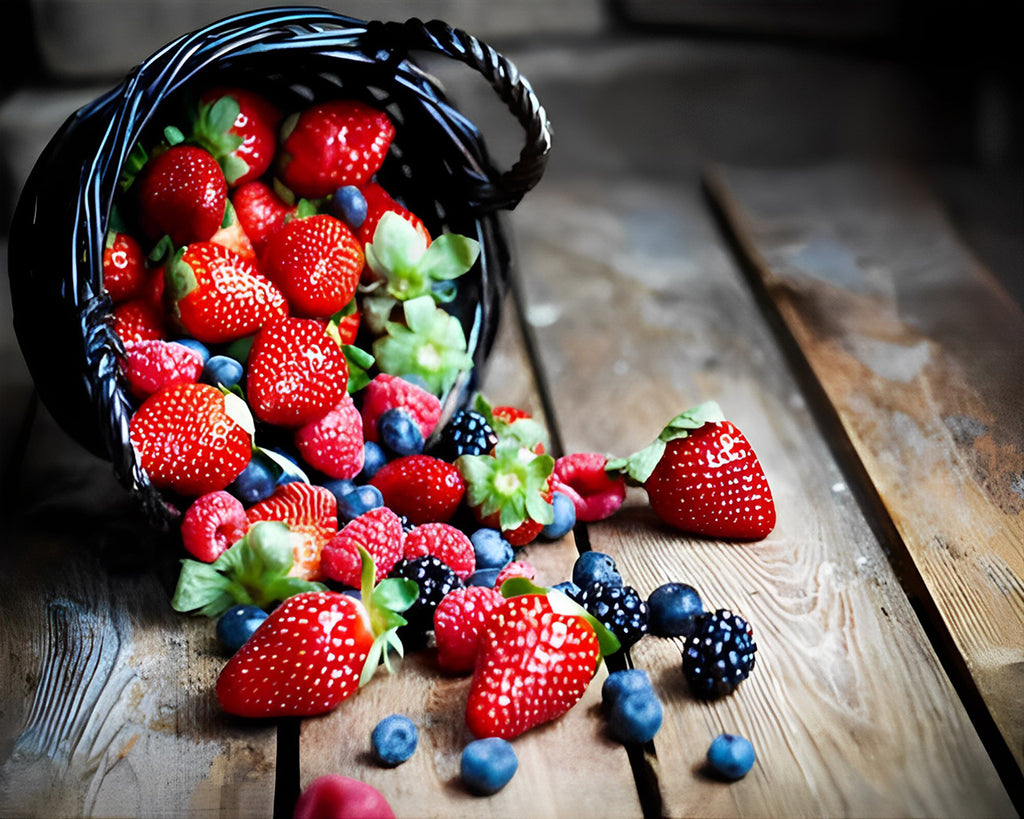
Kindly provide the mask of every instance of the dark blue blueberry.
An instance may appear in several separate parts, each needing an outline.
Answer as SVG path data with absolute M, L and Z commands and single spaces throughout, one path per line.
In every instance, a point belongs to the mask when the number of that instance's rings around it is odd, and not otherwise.
M 703 603 L 698 593 L 692 586 L 682 583 L 670 582 L 657 587 L 649 596 L 647 602 L 650 633 L 664 637 L 689 636 L 695 630 L 698 617 L 704 613 Z
M 612 557 L 604 553 L 593 551 L 587 551 L 580 555 L 573 566 L 572 581 L 582 589 L 595 582 L 601 583 L 606 587 L 617 587 L 623 585 L 623 580 Z
M 210 357 L 210 352 L 207 346 L 198 340 L 191 338 L 175 339 L 175 342 L 189 348 L 201 356 L 204 366 Z
M 637 668 L 629 668 L 614 671 L 609 674 L 602 685 L 601 694 L 604 707 L 610 709 L 615 700 L 622 696 L 651 690 L 652 686 L 649 675 L 645 670 Z
M 219 642 L 230 653 L 235 653 L 241 646 L 267 618 L 268 614 L 264 610 L 252 605 L 235 605 L 224 612 L 218 619 L 216 625 L 216 635 Z
M 352 491 L 356 486 L 355 482 L 350 479 L 332 479 L 322 483 L 322 486 L 330 491 L 335 497 L 337 502 L 340 503 L 344 495 Z
M 469 790 L 480 795 L 491 795 L 502 789 L 513 778 L 518 766 L 518 760 L 513 747 L 508 741 L 499 737 L 488 737 L 470 742 L 463 750 L 460 760 L 460 771 L 462 781 Z
M 387 456 L 379 444 L 367 440 L 364 444 L 364 460 L 362 469 L 356 478 L 357 482 L 365 483 L 372 479 L 379 470 L 387 461 Z
M 338 502 L 338 517 L 351 520 L 373 509 L 378 508 L 384 505 L 384 501 L 381 491 L 375 487 L 368 484 L 354 486 L 352 490 L 341 497 Z
M 394 457 L 399 457 L 422 453 L 424 446 L 424 439 L 421 430 L 409 412 L 404 409 L 395 407 L 387 410 L 380 415 L 377 424 L 378 440 L 384 451 Z
M 466 581 L 466 585 L 471 586 L 477 586 L 494 587 L 501 569 L 497 568 L 486 568 L 482 569 L 477 569 L 469 575 Z
M 243 470 L 227 488 L 229 492 L 239 499 L 244 505 L 249 506 L 270 496 L 273 492 L 277 483 L 279 474 L 269 461 L 263 458 L 253 456 Z
M 357 186 L 347 185 L 337 189 L 329 202 L 329 209 L 330 213 L 347 224 L 351 229 L 356 230 L 362 225 L 366 218 L 368 210 L 367 203 L 363 194 Z
M 418 733 L 415 724 L 406 716 L 399 714 L 392 714 L 382 719 L 374 728 L 371 735 L 371 743 L 374 757 L 380 764 L 390 767 L 397 766 L 410 758 L 416 749 L 418 741 Z
M 561 492 L 555 491 L 552 500 L 554 512 L 554 520 L 543 527 L 540 534 L 544 539 L 555 540 L 562 538 L 572 530 L 576 522 L 576 512 L 574 503 L 568 496 Z
M 223 386 L 229 388 L 239 384 L 243 376 L 243 365 L 232 357 L 224 355 L 213 355 L 208 359 L 200 376 L 200 382 L 216 386 Z
M 497 529 L 485 528 L 474 531 L 470 536 L 475 554 L 475 564 L 477 569 L 502 568 L 513 560 L 514 552 L 513 548 Z
M 756 760 L 756 755 L 751 742 L 742 736 L 724 733 L 714 739 L 708 749 L 707 758 L 708 765 L 711 771 L 724 779 L 733 780 L 739 779 L 746 775 L 752 768 Z
M 613 737 L 624 743 L 645 743 L 652 740 L 661 726 L 663 719 L 663 707 L 652 687 L 624 693 L 615 698 L 608 712 L 608 728 Z

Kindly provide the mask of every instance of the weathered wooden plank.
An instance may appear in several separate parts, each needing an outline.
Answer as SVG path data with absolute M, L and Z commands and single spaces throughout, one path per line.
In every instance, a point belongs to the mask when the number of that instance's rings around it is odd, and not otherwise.
M 673 641 L 647 636 L 631 652 L 634 664 L 648 669 L 669 709 L 648 761 L 659 786 L 663 815 L 1006 815 L 1013 811 L 995 769 L 818 427 L 745 283 L 712 224 L 696 180 L 658 181 L 620 178 L 566 180 L 540 187 L 517 215 L 526 308 L 566 449 L 625 455 L 649 442 L 674 413 L 713 398 L 749 437 L 766 470 L 780 514 L 777 528 L 763 543 L 733 544 L 683 536 L 656 523 L 641 489 L 632 490 L 621 513 L 588 529 L 591 547 L 612 554 L 629 581 L 645 594 L 667 580 L 687 581 L 700 590 L 707 606 L 733 608 L 751 621 L 759 647 L 757 668 L 732 696 L 708 703 L 692 698 L 681 674 L 679 646 Z M 750 737 L 760 757 L 752 773 L 728 786 L 703 774 L 702 761 L 711 738 L 723 730 Z
M 300 739 L 300 783 L 303 788 L 319 775 L 338 772 L 368 782 L 383 793 L 398 816 L 437 817 L 464 816 L 497 817 L 640 816 L 641 807 L 626 751 L 605 736 L 603 720 L 599 718 L 600 687 L 606 673 L 604 665 L 579 704 L 563 717 L 513 740 L 520 767 L 511 783 L 496 795 L 484 798 L 469 793 L 459 781 L 459 755 L 472 736 L 464 724 L 470 677 L 446 675 L 437 667 L 432 648 L 410 654 L 392 676 L 382 674 L 328 716 L 303 721 Z M 516 405 L 543 419 L 543 410 L 510 299 L 481 391 L 493 402 Z M 378 721 L 392 712 L 406 714 L 419 727 L 419 744 L 414 757 L 396 769 L 386 769 L 374 763 L 369 751 L 370 733 Z M 538 541 L 518 551 L 517 557 L 536 566 L 538 583 L 553 584 L 569 577 L 578 553 L 572 535 L 553 543 Z
M 0 567 L 0 680 L 5 692 L 0 717 L 0 816 L 111 816 L 170 817 L 213 815 L 247 817 L 272 816 L 274 799 L 276 727 L 241 725 L 226 719 L 216 703 L 212 687 L 222 662 L 210 621 L 181 617 L 168 604 L 174 570 L 151 531 L 134 528 L 132 509 L 107 464 L 82 452 L 41 409 L 28 442 L 24 467 L 13 483 L 19 492 L 4 523 Z
M 922 608 L 959 656 L 955 665 L 967 671 L 1019 768 L 1024 768 L 1024 507 L 1024 316 L 1016 303 L 963 246 L 921 181 L 904 169 L 844 165 L 777 173 L 718 168 L 710 183 L 755 270 L 834 410 L 898 535 L 893 547 L 909 579 L 921 583 Z

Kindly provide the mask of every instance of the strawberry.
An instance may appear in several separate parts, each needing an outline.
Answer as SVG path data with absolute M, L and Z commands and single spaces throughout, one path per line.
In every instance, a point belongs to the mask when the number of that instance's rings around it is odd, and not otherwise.
M 395 133 L 394 127 L 386 113 L 355 100 L 333 100 L 314 105 L 285 119 L 281 128 L 281 142 L 275 167 L 280 180 L 298 196 L 313 198 L 326 197 L 340 187 L 347 185 L 362 186 L 377 172 L 383 162 Z
M 103 285 L 113 302 L 121 302 L 143 295 L 148 277 L 145 255 L 138 241 L 128 233 L 109 230 L 104 249 L 102 265 Z
M 279 521 L 287 525 L 292 534 L 294 562 L 290 575 L 309 580 L 319 580 L 322 576 L 321 555 L 325 545 L 337 530 L 337 504 L 335 496 L 325 487 L 295 481 L 279 485 L 270 496 L 250 507 L 246 512 L 250 525 L 263 521 Z
M 412 558 L 430 555 L 438 557 L 454 571 L 458 577 L 464 581 L 472 574 L 476 567 L 475 551 L 472 541 L 463 531 L 447 523 L 439 522 L 429 522 L 414 526 L 407 534 L 405 540 L 403 557 Z
M 176 246 L 209 240 L 222 224 L 227 196 L 227 184 L 217 160 L 206 150 L 195 145 L 177 144 L 149 159 L 136 182 L 140 225 L 150 239 L 156 240 L 167 234 Z
M 377 182 L 371 181 L 361 188 L 367 207 L 366 216 L 358 229 L 357 236 L 363 245 L 372 243 L 377 225 L 384 214 L 390 212 L 398 215 L 414 227 L 424 240 L 425 245 L 429 246 L 432 238 L 421 219 L 400 204 Z
M 287 218 L 295 213 L 296 208 L 286 202 L 265 182 L 256 180 L 241 185 L 231 193 L 231 203 L 235 212 L 235 216 L 251 243 L 257 256 L 261 256 L 270 237 L 283 226 Z
M 466 500 L 478 523 L 483 527 L 500 529 L 504 538 L 514 546 L 521 546 L 533 541 L 539 534 L 542 528 L 554 519 L 552 504 L 554 459 L 546 454 L 539 455 L 514 440 L 500 441 L 488 455 L 461 455 L 455 464 L 466 485 Z
M 212 242 L 198 242 L 181 249 L 166 266 L 165 279 L 176 319 L 188 334 L 205 343 L 220 343 L 232 341 L 254 333 L 266 324 L 287 314 L 287 308 L 283 295 L 248 262 L 231 250 Z
M 211 563 L 245 535 L 249 528 L 249 524 L 244 507 L 239 500 L 224 490 L 218 490 L 200 496 L 187 509 L 182 521 L 181 534 L 184 548 L 200 561 Z
M 373 586 L 374 570 L 372 560 L 364 549 L 360 599 L 333 591 L 308 591 L 287 598 L 228 661 L 217 679 L 216 692 L 222 708 L 230 714 L 246 717 L 310 716 L 331 711 L 370 679 L 381 659 L 390 670 L 388 648 L 402 649 L 395 632 L 407 621 L 398 613 L 408 607 L 417 595 L 415 584 L 401 579 L 387 579 Z
M 252 448 L 251 421 L 243 402 L 234 395 L 226 395 L 216 388 L 205 384 L 183 383 L 165 387 L 145 400 L 131 418 L 129 426 L 130 439 L 139 457 L 140 464 L 156 487 L 192 497 L 225 488 L 249 462 Z
M 332 478 L 339 479 L 354 479 L 362 469 L 364 461 L 364 447 L 362 418 L 350 395 L 346 392 L 338 404 L 321 417 L 302 426 L 295 431 L 294 440 L 299 453 L 310 466 Z
M 258 265 L 258 258 L 255 249 L 238 218 L 233 206 L 229 201 L 226 206 L 224 220 L 221 227 L 216 231 L 210 239 L 212 243 L 220 245 L 232 251 L 251 265 Z
M 369 482 L 382 493 L 385 504 L 414 525 L 432 522 L 448 522 L 459 508 L 465 494 L 465 486 L 458 470 L 452 464 L 425 454 L 413 454 L 394 459 L 383 465 Z
M 645 487 L 653 511 L 665 523 L 688 533 L 732 540 L 759 540 L 771 533 L 776 521 L 775 506 L 765 474 L 749 442 L 736 426 L 725 419 L 719 406 L 711 400 L 674 418 L 651 445 L 630 457 L 609 462 L 606 468 L 613 473 L 624 473 L 632 481 Z
M 422 433 L 424 440 L 428 439 L 434 430 L 440 418 L 442 409 L 440 400 L 434 395 L 415 384 L 397 376 L 382 373 L 375 376 L 363 391 L 361 412 L 366 440 L 378 442 L 377 423 L 381 415 L 387 410 L 399 408 L 408 412 Z
M 126 354 L 122 368 L 133 396 L 141 400 L 156 392 L 163 387 L 173 384 L 196 382 L 202 373 L 204 363 L 199 353 L 181 344 L 160 339 L 135 341 L 126 347 Z
M 214 87 L 201 94 L 198 117 L 193 126 L 192 138 L 212 153 L 220 163 L 230 187 L 237 187 L 260 177 L 269 169 L 276 150 L 277 128 L 281 119 L 281 112 L 264 97 L 246 89 L 234 87 Z
M 388 507 L 376 507 L 351 520 L 328 541 L 322 553 L 322 570 L 327 578 L 351 587 L 359 588 L 361 566 L 359 548 L 364 548 L 374 560 L 377 582 L 386 577 L 398 560 L 403 556 L 405 535 L 401 519 Z
M 601 648 L 594 628 L 585 616 L 557 613 L 546 595 L 535 593 L 510 597 L 488 617 L 479 635 L 478 652 L 466 709 L 466 723 L 472 734 L 479 738 L 496 736 L 509 740 L 564 714 L 580 700 L 597 670 L 601 657 Z
M 555 460 L 555 488 L 563 493 L 572 500 L 578 521 L 593 522 L 605 519 L 619 509 L 624 501 L 626 492 L 625 480 L 622 476 L 610 472 L 606 469 L 607 457 L 599 453 L 572 453 Z
M 453 673 L 464 673 L 473 669 L 477 655 L 478 640 L 482 626 L 491 612 L 504 603 L 504 598 L 496 588 L 480 586 L 467 586 L 449 592 L 440 602 L 434 612 L 434 630 L 438 664 L 443 670 Z
M 340 347 L 331 337 L 324 322 L 314 319 L 286 317 L 264 327 L 256 335 L 249 354 L 246 391 L 255 415 L 265 422 L 291 428 L 299 427 L 322 416 L 341 401 L 347 390 L 348 370 L 346 358 Z
M 327 319 L 345 307 L 355 294 L 363 264 L 362 248 L 348 227 L 340 220 L 328 214 L 317 214 L 290 220 L 268 240 L 261 258 L 261 270 L 284 294 L 293 313 L 301 316 Z
M 140 296 L 114 305 L 111 313 L 114 330 L 125 345 L 139 341 L 166 338 L 167 334 L 163 313 L 158 306 L 145 296 Z

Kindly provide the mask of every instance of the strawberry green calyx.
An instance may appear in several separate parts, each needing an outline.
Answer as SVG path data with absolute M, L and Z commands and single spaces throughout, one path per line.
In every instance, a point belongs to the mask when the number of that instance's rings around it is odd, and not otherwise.
M 286 525 L 277 521 L 255 523 L 245 535 L 211 563 L 184 559 L 172 603 L 174 610 L 185 613 L 191 612 L 215 618 L 235 604 L 253 605 L 266 609 L 281 601 L 301 592 L 326 590 L 324 585 L 288 575 L 294 561 L 291 533 Z
M 374 585 L 375 569 L 373 558 L 361 545 L 358 549 L 361 561 L 361 598 L 366 609 L 374 639 L 361 672 L 359 686 L 363 686 L 370 680 L 382 662 L 390 674 L 392 668 L 389 653 L 393 649 L 400 657 L 404 655 L 404 650 L 397 631 L 408 622 L 400 613 L 406 611 L 418 597 L 419 589 L 415 582 L 406 578 L 387 578 Z
M 517 443 L 522 447 L 535 451 L 543 451 L 550 448 L 546 429 L 543 424 L 532 418 L 521 418 L 509 422 L 494 415 L 490 403 L 479 393 L 474 400 L 474 409 L 482 415 L 500 440 L 510 440 Z M 542 448 L 537 450 L 538 445 Z
M 606 465 L 606 471 L 624 475 L 632 482 L 638 485 L 644 484 L 650 476 L 661 459 L 669 441 L 687 437 L 691 432 L 701 428 L 706 424 L 727 420 L 717 402 L 707 401 L 682 413 L 671 420 L 653 442 L 641 450 L 626 458 L 610 459 Z
M 546 526 L 554 520 L 553 506 L 543 495 L 554 469 L 554 459 L 546 454 L 539 455 L 513 441 L 498 442 L 491 455 L 463 455 L 457 459 L 456 466 L 466 486 L 466 501 L 485 518 L 498 513 L 502 530 L 512 530 L 529 518 Z
M 380 371 L 393 375 L 418 375 L 424 380 L 428 389 L 436 395 L 443 395 L 455 384 L 460 374 L 473 368 L 473 361 L 467 350 L 467 342 L 461 325 L 455 317 L 438 308 L 430 296 L 422 296 L 403 303 L 405 322 L 388 321 L 385 325 L 386 334 L 373 343 L 373 354 Z
M 225 95 L 209 103 L 199 104 L 197 117 L 192 126 L 191 138 L 193 142 L 209 151 L 220 163 L 226 179 L 231 183 L 240 178 L 249 171 L 249 165 L 234 152 L 243 144 L 243 137 L 231 131 L 240 112 L 239 103 L 233 96 Z

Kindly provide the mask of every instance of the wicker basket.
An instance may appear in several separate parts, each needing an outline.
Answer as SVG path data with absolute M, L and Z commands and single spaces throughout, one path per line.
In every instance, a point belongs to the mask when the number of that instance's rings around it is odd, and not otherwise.
M 66 432 L 86 448 L 112 462 L 117 479 L 139 500 L 147 517 L 165 529 L 182 511 L 150 484 L 128 440 L 131 406 L 120 375 L 121 342 L 112 329 L 111 304 L 102 287 L 102 256 L 107 225 L 122 168 L 135 143 L 153 141 L 165 123 L 154 114 L 205 82 L 254 86 L 287 110 L 332 97 L 358 98 L 388 111 L 397 129 L 392 148 L 377 177 L 382 184 L 423 220 L 434 236 L 444 228 L 478 239 L 482 252 L 475 270 L 460 279 L 457 300 L 447 308 L 462 321 L 478 372 L 492 345 L 512 263 L 499 212 L 512 209 L 541 178 L 551 143 L 545 112 L 530 87 L 510 62 L 480 41 L 439 21 L 363 22 L 313 7 L 280 7 L 235 15 L 175 40 L 138 65 L 121 84 L 72 115 L 46 147 L 26 183 L 11 226 L 9 261 L 15 330 L 41 400 Z M 517 162 L 505 173 L 494 168 L 478 130 L 446 99 L 438 84 L 409 57 L 416 51 L 447 56 L 480 71 L 523 128 L 527 139 Z M 464 400 L 474 385 L 465 382 L 449 396 L 447 408 Z

